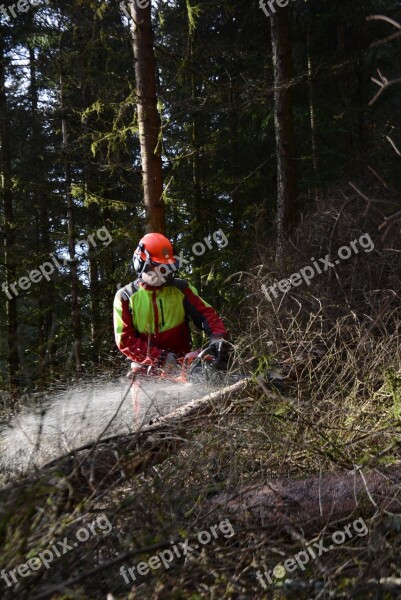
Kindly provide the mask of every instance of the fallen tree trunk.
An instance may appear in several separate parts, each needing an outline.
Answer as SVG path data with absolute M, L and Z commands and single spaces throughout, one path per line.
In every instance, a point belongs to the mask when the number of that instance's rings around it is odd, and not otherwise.
M 167 415 L 156 419 L 149 425 L 132 434 L 123 437 L 119 436 L 100 441 L 96 446 L 87 451 L 79 449 L 66 456 L 67 464 L 72 455 L 75 462 L 79 460 L 79 469 L 87 480 L 92 490 L 109 485 L 114 480 L 126 479 L 133 474 L 150 466 L 158 464 L 164 460 L 186 442 L 186 436 L 188 432 L 188 420 L 207 415 L 211 415 L 215 408 L 218 415 L 220 409 L 230 402 L 232 395 L 242 392 L 250 383 L 250 379 L 244 379 L 237 383 L 198 399 L 192 401 L 176 409 Z M 55 464 L 59 469 L 64 458 L 53 461 L 45 466 L 44 470 L 49 469 Z
M 289 526 L 301 526 L 306 529 L 325 524 L 347 516 L 356 511 L 361 515 L 369 515 L 378 510 L 401 514 L 401 466 L 394 466 L 381 471 L 364 472 L 360 469 L 353 471 L 321 474 L 298 480 L 284 479 L 273 480 L 267 483 L 244 486 L 234 494 L 223 494 L 212 500 L 211 504 L 215 509 L 238 514 L 257 521 L 267 528 L 283 528 Z
M 230 386 L 188 403 L 165 416 L 156 419 L 149 425 L 129 435 L 117 436 L 102 440 L 95 444 L 88 444 L 72 451 L 66 455 L 50 462 L 39 470 L 34 478 L 26 479 L 16 485 L 8 486 L 0 490 L 0 498 L 11 494 L 15 496 L 18 489 L 37 484 L 41 490 L 47 485 L 65 492 L 67 496 L 62 503 L 65 509 L 70 502 L 75 502 L 91 493 L 107 489 L 113 484 L 122 482 L 138 472 L 162 462 L 186 442 L 188 433 L 188 424 L 196 418 L 220 413 L 222 407 L 227 406 L 234 396 L 244 391 L 251 383 L 250 379 L 246 378 Z

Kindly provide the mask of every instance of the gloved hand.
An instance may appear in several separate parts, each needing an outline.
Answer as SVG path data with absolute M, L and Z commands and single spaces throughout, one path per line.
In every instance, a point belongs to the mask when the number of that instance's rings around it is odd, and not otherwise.
M 209 341 L 210 347 L 214 350 L 216 357 L 215 364 L 214 362 L 216 368 L 222 367 L 226 366 L 228 359 L 229 351 L 229 347 L 228 343 L 224 338 L 220 337 L 211 337 Z
M 167 371 L 171 371 L 177 368 L 178 366 L 176 355 L 173 353 L 168 353 L 165 360 L 163 365 L 163 369 Z

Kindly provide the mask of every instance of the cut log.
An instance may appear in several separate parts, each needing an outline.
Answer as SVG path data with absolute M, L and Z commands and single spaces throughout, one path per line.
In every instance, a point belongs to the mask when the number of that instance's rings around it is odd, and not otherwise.
M 400 494 L 401 490 L 401 466 L 394 466 L 380 471 L 363 472 L 360 468 L 354 471 L 321 474 L 298 480 L 284 479 L 273 480 L 267 483 L 244 486 L 233 494 L 223 494 L 211 500 L 212 506 L 218 510 L 246 515 L 248 519 L 256 520 L 266 528 L 282 528 L 288 526 L 301 526 L 304 530 L 318 525 L 322 526 L 337 519 L 344 518 L 354 512 L 368 515 L 380 510 L 400 514 L 401 510 Z

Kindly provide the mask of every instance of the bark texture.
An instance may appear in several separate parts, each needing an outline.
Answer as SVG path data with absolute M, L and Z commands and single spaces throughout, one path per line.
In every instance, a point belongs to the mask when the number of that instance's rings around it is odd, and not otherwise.
M 138 123 L 141 153 L 144 196 L 147 220 L 147 232 L 165 233 L 165 209 L 163 197 L 163 181 L 161 156 L 162 146 L 160 118 L 157 105 L 156 64 L 153 46 L 153 35 L 151 17 L 151 1 L 146 8 L 140 8 L 136 2 L 130 2 L 130 8 L 132 19 L 132 41 L 135 65 Z
M 295 222 L 296 212 L 297 184 L 295 160 L 294 122 L 293 109 L 292 76 L 292 60 L 288 13 L 288 9 L 281 9 L 271 16 L 271 33 L 274 74 L 274 114 L 277 160 L 277 217 L 276 248 L 276 262 L 281 267 L 284 254 L 284 246 L 285 236 Z
M 249 518 L 257 520 L 266 528 L 281 528 L 289 526 L 300 526 L 304 529 L 312 528 L 317 525 L 322 526 L 337 519 L 345 517 L 356 511 L 360 514 L 372 514 L 377 510 L 387 510 L 397 514 L 401 513 L 401 502 L 399 498 L 401 487 L 401 466 L 395 466 L 382 471 L 364 472 L 360 470 L 347 472 L 317 474 L 302 480 L 280 479 L 260 484 L 247 485 L 236 491 L 234 495 L 224 494 L 213 500 L 211 504 L 233 513 L 247 513 Z

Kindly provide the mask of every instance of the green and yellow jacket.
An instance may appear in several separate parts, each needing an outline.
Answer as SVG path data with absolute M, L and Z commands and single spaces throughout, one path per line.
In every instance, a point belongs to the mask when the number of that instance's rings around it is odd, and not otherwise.
M 138 280 L 120 289 L 115 296 L 114 305 L 114 326 L 116 343 L 121 352 L 130 359 L 140 363 L 150 358 L 153 364 L 157 366 L 161 365 L 167 353 L 172 352 L 181 357 L 191 351 L 191 340 L 189 322 L 190 317 L 197 328 L 203 330 L 210 337 L 227 337 L 227 333 L 222 321 L 214 309 L 198 295 L 197 290 L 185 280 L 173 279 L 158 287 L 151 287 Z

